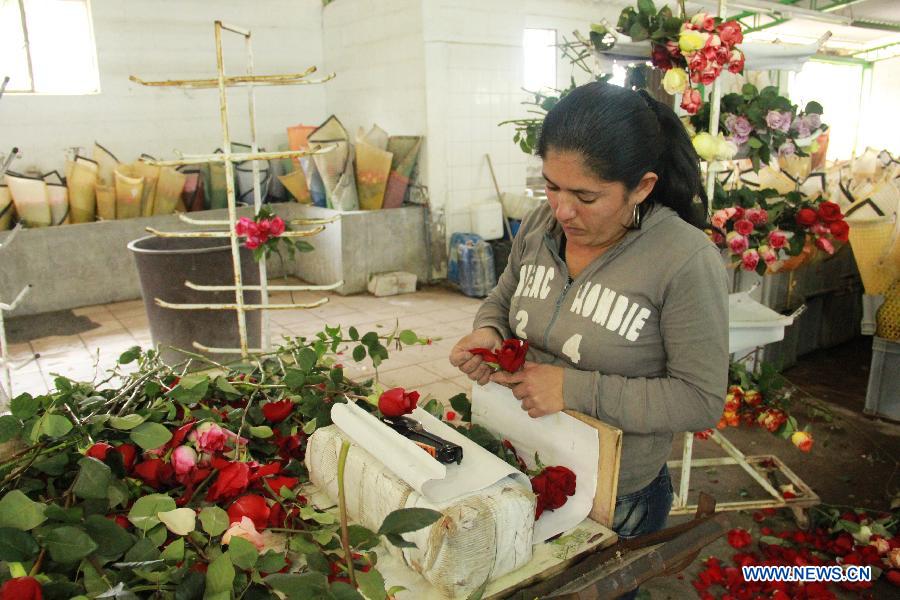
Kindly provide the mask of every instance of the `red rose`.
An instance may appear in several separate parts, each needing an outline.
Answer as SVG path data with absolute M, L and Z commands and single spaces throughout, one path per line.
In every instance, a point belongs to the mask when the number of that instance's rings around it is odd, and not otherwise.
M 885 572 L 885 576 L 886 580 L 896 587 L 900 587 L 900 569 L 892 569 Z M 41 598 L 38 595 L 37 598 Z
M 532 490 L 538 496 L 535 519 L 539 518 L 543 510 L 553 510 L 559 508 L 565 504 L 568 496 L 574 495 L 576 487 L 576 475 L 566 467 L 558 466 L 547 467 L 538 475 L 531 479 Z
M 191 419 L 190 421 L 180 427 L 174 432 L 172 437 L 166 446 L 169 448 L 175 448 L 181 445 L 184 440 L 193 428 L 196 422 L 196 419 Z
M 497 363 L 497 355 L 492 351 L 486 348 L 478 348 L 473 348 L 469 349 L 469 352 L 474 355 L 481 356 L 485 362 Z
M 85 456 L 91 457 L 101 461 L 105 460 L 106 456 L 108 452 L 113 447 L 111 445 L 103 442 L 99 442 L 94 444 L 85 452 Z
M 654 67 L 664 70 L 667 70 L 672 68 L 671 58 L 669 52 L 665 46 L 654 44 L 652 50 L 651 57 L 651 61 Z
M 127 472 L 130 471 L 134 466 L 137 454 L 137 449 L 135 445 L 129 443 L 125 443 L 114 448 L 122 456 L 123 464 Z
M 282 436 L 276 431 L 274 441 L 278 449 L 278 453 L 279 457 L 286 461 L 293 459 L 300 461 L 304 460 L 306 435 L 301 431 L 296 434 L 288 436 Z
M 108 514 L 106 518 L 113 521 L 122 528 L 127 530 L 131 527 L 131 523 L 124 515 L 120 515 Z
M 500 349 L 497 353 L 497 361 L 500 367 L 504 370 L 511 373 L 518 371 L 524 364 L 528 348 L 528 342 L 515 339 L 506 339 L 503 343 Z
M 42 589 L 40 584 L 34 577 L 18 577 L 6 581 L 0 588 L 0 599 L 5 600 L 42 600 Z
M 271 510 L 265 499 L 261 496 L 256 494 L 248 494 L 236 499 L 227 510 L 230 524 L 240 523 L 243 517 L 247 517 L 252 520 L 257 530 L 261 530 L 268 526 Z
M 742 43 L 743 39 L 743 35 L 741 25 L 736 21 L 732 20 L 721 23 L 718 27 L 718 33 L 722 43 L 731 46 Z
M 752 537 L 748 531 L 741 528 L 737 528 L 729 531 L 727 535 L 728 543 L 734 548 L 739 549 L 750 545 L 752 541 Z
M 740 234 L 745 236 L 750 235 L 753 231 L 755 226 L 750 220 L 746 219 L 742 219 L 735 222 L 733 226 L 734 230 Z
M 262 406 L 262 411 L 266 420 L 272 423 L 279 423 L 286 419 L 289 416 L 293 410 L 293 403 L 289 398 L 274 402 L 269 402 L 263 405 Z
M 411 392 L 406 392 L 404 388 L 398 387 L 387 390 L 382 393 L 379 399 L 378 406 L 382 414 L 387 417 L 398 417 L 410 413 L 416 408 L 419 397 L 419 393 L 415 391 Z
M 267 492 L 271 489 L 275 496 L 278 496 L 282 487 L 286 487 L 290 490 L 293 490 L 298 485 L 299 481 L 297 478 L 279 475 L 266 478 L 259 481 L 254 486 Z
M 810 208 L 802 208 L 797 212 L 796 219 L 797 223 L 804 227 L 809 227 L 815 224 L 818 220 L 818 215 L 816 211 Z
M 692 75 L 700 72 L 707 68 L 708 60 L 705 55 L 701 52 L 696 52 L 690 59 L 688 65 Z
M 818 208 L 818 216 L 824 223 L 830 223 L 844 219 L 839 205 L 829 201 L 823 201 Z
M 843 220 L 839 220 L 829 223 L 829 229 L 831 234 L 837 241 L 846 242 L 849 238 L 849 225 Z
M 154 489 L 158 490 L 164 485 L 170 485 L 174 471 L 172 467 L 159 458 L 146 460 L 134 466 L 133 474 L 139 478 L 146 484 Z
M 269 225 L 269 233 L 274 237 L 278 237 L 286 230 L 285 223 L 281 217 L 275 216 L 270 220 Z
M 220 469 L 219 474 L 207 493 L 206 500 L 212 502 L 216 502 L 233 498 L 246 491 L 249 484 L 249 477 L 250 469 L 248 464 L 243 462 L 232 462 Z

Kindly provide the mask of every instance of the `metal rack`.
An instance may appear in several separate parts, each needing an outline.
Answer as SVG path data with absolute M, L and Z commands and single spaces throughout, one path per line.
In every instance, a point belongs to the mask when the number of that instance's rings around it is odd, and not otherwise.
M 171 303 L 155 298 L 157 305 L 174 310 L 232 310 L 236 312 L 238 324 L 239 348 L 220 348 L 207 346 L 195 340 L 193 346 L 203 352 L 241 355 L 246 358 L 249 354 L 264 352 L 270 348 L 268 310 L 302 309 L 313 308 L 328 302 L 326 297 L 311 303 L 269 304 L 269 291 L 323 291 L 336 289 L 342 285 L 343 281 L 328 285 L 291 285 L 269 286 L 265 260 L 259 260 L 260 286 L 245 286 L 242 279 L 239 236 L 234 232 L 237 221 L 234 181 L 234 163 L 252 160 L 254 214 L 258 213 L 262 205 L 259 168 L 257 161 L 308 156 L 331 151 L 335 145 L 313 145 L 307 150 L 294 151 L 262 152 L 258 150 L 255 114 L 255 86 L 312 85 L 323 83 L 333 78 L 333 73 L 318 79 L 307 79 L 317 70 L 313 66 L 300 73 L 269 75 L 256 75 L 254 71 L 251 32 L 243 28 L 214 21 L 217 73 L 217 78 L 189 80 L 146 81 L 133 75 L 129 79 L 144 86 L 204 89 L 218 89 L 222 134 L 223 152 L 213 154 L 181 155 L 177 160 L 147 161 L 155 166 L 171 166 L 219 162 L 224 163 L 228 216 L 227 220 L 196 219 L 180 214 L 181 221 L 206 228 L 227 226 L 228 230 L 209 230 L 181 232 L 167 232 L 148 227 L 147 231 L 159 237 L 186 238 L 227 238 L 230 242 L 233 269 L 234 285 L 209 286 L 185 281 L 187 287 L 200 291 L 235 291 L 235 303 L 202 304 Z M 248 104 L 251 144 L 250 152 L 239 153 L 232 151 L 226 90 L 230 87 L 246 87 L 248 91 Z M 244 38 L 247 62 L 246 75 L 227 76 L 225 71 L 222 41 L 223 30 Z M 281 237 L 292 238 L 312 237 L 324 230 L 325 226 L 340 217 L 326 219 L 297 219 L 290 223 L 310 228 L 304 230 L 284 232 Z M 250 348 L 248 342 L 246 312 L 255 310 L 262 311 L 261 348 Z M 261 292 L 260 304 L 247 304 L 244 299 L 244 290 Z

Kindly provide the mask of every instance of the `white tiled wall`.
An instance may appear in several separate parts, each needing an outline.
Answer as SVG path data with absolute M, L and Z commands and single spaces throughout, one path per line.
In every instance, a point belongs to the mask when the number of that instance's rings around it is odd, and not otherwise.
M 360 126 L 367 130 L 375 123 L 393 135 L 426 135 L 425 104 L 425 59 L 422 50 L 422 0 L 336 0 L 323 9 L 323 41 L 326 70 L 337 72 L 337 77 L 326 85 L 326 103 L 329 112 L 338 116 L 352 136 Z
M 90 149 L 95 139 L 128 162 L 142 152 L 169 157 L 175 148 L 187 153 L 210 152 L 221 144 L 217 91 L 143 87 L 128 80 L 129 74 L 149 79 L 207 78 L 216 75 L 213 22 L 217 19 L 252 30 L 256 72 L 262 74 L 299 72 L 311 65 L 322 65 L 321 0 L 268 0 L 265 4 L 243 0 L 185 0 L 177 1 L 142 0 L 95 0 L 91 2 L 101 84 L 101 94 L 74 96 L 38 96 L 5 94 L 0 102 L 1 153 L 16 144 L 24 155 L 12 168 L 38 167 L 44 171 L 62 166 L 64 149 L 73 145 Z M 273 149 L 286 141 L 285 126 L 299 122 L 320 122 L 326 117 L 324 88 L 320 86 L 258 88 L 257 93 L 257 130 L 261 144 Z M 249 140 L 246 92 L 238 88 L 230 93 L 232 136 L 233 140 Z M 233 35 L 225 34 L 225 64 L 228 73 L 243 73 L 246 65 L 242 40 Z

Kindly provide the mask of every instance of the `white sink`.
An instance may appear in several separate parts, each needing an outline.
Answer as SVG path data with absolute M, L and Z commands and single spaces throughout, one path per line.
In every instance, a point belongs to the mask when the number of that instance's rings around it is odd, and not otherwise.
M 759 346 L 782 340 L 784 336 L 784 328 L 792 324 L 794 318 L 797 314 L 786 316 L 776 312 L 750 297 L 748 292 L 740 292 L 729 295 L 729 353 L 744 354 Z

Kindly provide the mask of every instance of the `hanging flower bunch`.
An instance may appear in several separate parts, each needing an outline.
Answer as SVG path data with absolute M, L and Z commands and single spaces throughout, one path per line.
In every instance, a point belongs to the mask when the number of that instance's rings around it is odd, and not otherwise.
M 770 86 L 760 90 L 751 84 L 744 84 L 741 93 L 724 94 L 721 101 L 719 130 L 736 149 L 736 156 L 751 158 L 756 171 L 762 165 L 770 163 L 775 157 L 794 156 L 807 156 L 818 151 L 818 137 L 828 129 L 821 119 L 823 108 L 818 102 L 809 102 L 803 110 L 791 103 L 789 99 L 779 94 L 777 88 Z M 698 136 L 709 130 L 709 107 L 705 106 L 690 118 L 691 125 Z
M 273 216 L 270 206 L 263 206 L 254 218 L 241 217 L 235 225 L 235 232 L 238 236 L 246 238 L 244 244 L 246 248 L 253 251 L 254 260 L 258 261 L 274 253 L 279 253 L 282 246 L 292 259 L 295 251 L 304 252 L 313 251 L 313 246 L 304 240 L 292 241 L 286 237 L 282 237 L 286 231 L 291 231 L 290 226 L 278 215 Z
M 796 204 L 793 208 L 793 218 L 798 227 L 814 243 L 816 248 L 830 255 L 834 254 L 836 242 L 842 244 L 848 241 L 850 228 L 843 215 L 840 206 L 833 202 L 823 200 L 821 196 L 813 200 L 804 200 Z M 786 216 L 790 219 L 790 212 Z
M 744 66 L 744 54 L 737 47 L 743 40 L 742 28 L 737 21 L 723 21 L 704 12 L 695 14 L 689 19 L 676 17 L 667 5 L 657 11 L 652 0 L 638 0 L 637 9 L 628 7 L 621 11 L 616 30 L 629 36 L 635 41 L 651 40 L 651 61 L 653 66 L 664 71 L 663 86 L 669 94 L 682 93 L 681 107 L 690 114 L 696 114 L 703 104 L 701 92 L 695 87 L 698 83 L 706 86 L 711 85 L 725 69 L 733 73 L 742 73 Z
M 739 363 L 732 363 L 729 374 L 730 383 L 726 397 L 722 416 L 717 425 L 718 429 L 743 426 L 759 426 L 784 439 L 789 439 L 800 451 L 809 452 L 813 445 L 813 438 L 807 427 L 801 429 L 796 419 L 789 411 L 791 397 L 789 392 L 784 389 L 786 383 L 771 364 L 763 363 L 758 373 L 752 373 Z M 710 436 L 707 431 L 695 433 L 695 438 L 703 440 Z

